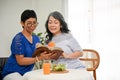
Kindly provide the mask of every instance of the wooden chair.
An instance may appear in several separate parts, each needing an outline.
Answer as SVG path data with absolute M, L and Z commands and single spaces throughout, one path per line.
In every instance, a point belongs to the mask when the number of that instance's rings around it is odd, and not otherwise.
M 96 50 L 90 49 L 83 49 L 83 55 L 84 56 L 80 57 L 80 59 L 85 65 L 87 69 L 87 71 L 93 71 L 93 75 L 95 80 L 96 80 L 96 70 L 98 67 L 100 62 L 100 58 L 99 54 Z

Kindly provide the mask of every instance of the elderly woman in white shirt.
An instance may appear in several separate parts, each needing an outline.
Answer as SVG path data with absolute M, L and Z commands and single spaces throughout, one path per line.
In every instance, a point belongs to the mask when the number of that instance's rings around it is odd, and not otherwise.
M 62 63 L 66 64 L 68 69 L 76 69 L 85 68 L 85 67 L 81 62 L 79 59 L 80 56 L 81 58 L 82 54 L 83 56 L 82 49 L 79 44 L 76 40 L 72 35 L 70 32 L 70 31 L 67 26 L 67 24 L 64 19 L 61 13 L 60 13 L 56 11 L 51 13 L 50 13 L 47 20 L 45 25 L 46 27 L 46 31 L 48 35 L 45 37 L 47 38 L 46 42 L 47 44 L 51 41 L 55 42 L 55 47 L 59 47 L 63 49 L 62 50 L 65 52 L 61 55 L 64 57 L 59 57 L 59 59 L 55 60 L 53 60 L 53 63 L 60 64 L 58 63 Z

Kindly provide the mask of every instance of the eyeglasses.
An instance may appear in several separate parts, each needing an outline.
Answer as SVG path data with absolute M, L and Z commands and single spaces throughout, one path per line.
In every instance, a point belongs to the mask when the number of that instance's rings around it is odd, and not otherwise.
M 32 27 L 33 25 L 35 27 L 40 23 L 36 22 L 34 23 L 26 23 L 28 27 Z

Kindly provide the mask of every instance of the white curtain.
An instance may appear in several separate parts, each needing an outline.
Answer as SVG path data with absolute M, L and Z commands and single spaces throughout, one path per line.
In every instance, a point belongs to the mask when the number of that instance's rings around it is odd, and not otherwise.
M 120 71 L 119 66 L 120 68 L 120 57 L 119 59 L 120 53 L 120 49 L 119 51 L 120 45 L 120 28 L 119 30 L 120 24 L 120 0 L 73 0 L 69 0 L 68 3 L 68 24 L 72 32 L 72 33 L 78 41 L 82 47 L 83 48 L 90 48 L 95 49 L 99 52 L 100 56 L 100 65 L 97 70 L 97 80 L 120 80 L 120 76 L 119 75 Z

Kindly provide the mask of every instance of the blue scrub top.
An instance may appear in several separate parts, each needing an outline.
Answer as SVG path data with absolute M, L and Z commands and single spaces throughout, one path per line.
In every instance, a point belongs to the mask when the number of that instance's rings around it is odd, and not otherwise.
M 24 57 L 32 57 L 33 54 L 36 48 L 36 43 L 40 43 L 40 40 L 38 36 L 34 35 L 32 35 L 33 39 L 33 43 L 30 43 L 20 31 L 13 39 L 12 41 L 11 48 L 11 54 L 7 62 L 4 67 L 2 74 L 2 77 L 4 77 L 8 74 L 15 72 L 17 72 L 21 74 L 22 75 L 27 72 L 32 70 L 34 66 L 34 64 L 22 66 L 17 63 L 15 56 L 16 54 L 19 55 L 24 55 Z

